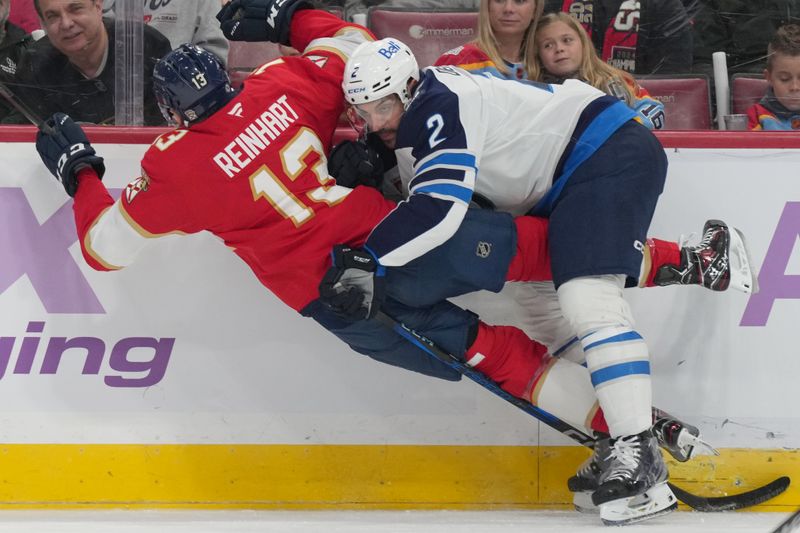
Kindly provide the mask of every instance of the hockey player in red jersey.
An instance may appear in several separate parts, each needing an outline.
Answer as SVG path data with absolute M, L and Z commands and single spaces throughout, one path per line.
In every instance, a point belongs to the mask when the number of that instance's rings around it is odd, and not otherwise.
M 54 133 L 39 132 L 36 146 L 45 164 L 74 198 L 75 221 L 84 258 L 96 270 L 116 270 L 130 265 L 148 242 L 165 235 L 210 231 L 246 263 L 263 285 L 293 309 L 313 319 L 357 351 L 374 359 L 446 380 L 458 380 L 461 375 L 376 321 L 348 321 L 320 302 L 318 289 L 332 263 L 331 250 L 338 266 L 357 265 L 360 272 L 377 267 L 368 255 L 337 243 L 362 246 L 371 230 L 395 206 L 372 187 L 341 188 L 327 173 L 325 156 L 344 103 L 340 82 L 347 52 L 370 36 L 362 30 L 310 9 L 294 18 L 295 43 L 305 50 L 303 56 L 280 59 L 260 68 L 248 78 L 241 93 L 234 93 L 221 63 L 210 53 L 186 44 L 164 57 L 155 69 L 155 90 L 162 109 L 179 127 L 158 137 L 142 158 L 140 176 L 130 183 L 115 203 L 100 180 L 105 166 L 80 127 L 64 114 L 55 114 L 48 122 Z M 499 290 L 507 280 L 546 279 L 550 277 L 545 238 L 518 238 L 518 234 L 544 236 L 540 220 L 475 209 L 460 236 L 403 269 L 379 269 L 366 303 L 356 291 L 351 305 L 373 315 L 379 304 L 389 313 L 454 354 L 482 359 L 490 377 L 514 395 L 527 398 L 573 423 L 602 431 L 605 426 L 584 371 L 574 363 L 552 359 L 544 346 L 531 340 L 518 328 L 483 324 L 475 315 L 444 300 L 449 296 L 480 289 Z M 585 399 L 579 408 L 559 414 L 556 404 L 567 392 Z M 320 33 L 338 37 L 312 41 L 302 36 Z

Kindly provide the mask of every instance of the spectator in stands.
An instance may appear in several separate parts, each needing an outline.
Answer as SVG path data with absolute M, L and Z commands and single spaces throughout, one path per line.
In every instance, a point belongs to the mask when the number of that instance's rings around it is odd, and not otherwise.
M 561 13 L 550 14 L 541 19 L 542 5 L 532 0 L 482 0 L 479 14 L 478 39 L 444 54 L 437 60 L 436 65 L 453 64 L 474 72 L 484 72 L 501 78 L 522 79 L 559 83 L 569 78 L 577 78 L 623 100 L 639 114 L 639 121 L 651 128 L 663 128 L 663 105 L 638 86 L 631 75 L 600 61 L 582 27 L 568 15 Z
M 213 53 L 226 65 L 229 46 L 229 42 L 224 36 L 215 17 L 220 7 L 220 0 L 144 0 L 144 20 L 147 25 L 157 30 L 168 38 L 173 49 L 184 43 L 189 43 L 197 45 Z M 109 17 L 114 15 L 114 0 L 104 0 L 104 16 Z
M 0 0 L 0 80 L 12 90 L 16 88 L 18 67 L 21 57 L 33 41 L 30 35 L 23 29 L 9 21 L 9 15 L 11 0 Z M 26 119 L 8 105 L 5 100 L 0 99 L 0 123 L 26 123 Z
M 584 29 L 575 18 L 565 13 L 552 13 L 544 16 L 539 22 L 535 34 L 535 42 L 538 52 L 539 61 L 531 73 L 531 78 L 543 81 L 561 83 L 566 79 L 579 79 L 623 101 L 637 112 L 636 120 L 652 129 L 662 129 L 664 125 L 664 105 L 650 96 L 648 92 L 637 84 L 632 75 L 600 60 Z
M 748 110 L 748 129 L 753 130 L 779 130 L 800 131 L 800 25 L 790 24 L 778 29 L 768 46 L 768 59 L 764 75 L 769 85 L 767 93 L 762 99 Z
M 484 72 L 501 78 L 518 79 L 530 79 L 529 75 L 536 63 L 536 51 L 533 36 L 538 20 L 541 16 L 543 4 L 534 0 L 481 0 L 479 5 L 478 38 L 461 47 L 446 52 L 434 63 L 438 65 L 453 64 L 474 72 Z
M 765 67 L 767 58 L 764 53 L 772 37 L 780 26 L 790 23 L 800 23 L 800 0 L 699 0 L 699 8 L 693 18 L 694 52 L 693 71 L 713 75 L 712 54 L 719 51 L 727 52 L 728 73 L 761 73 Z
M 641 75 L 690 72 L 692 64 L 692 28 L 685 4 L 694 10 L 691 0 L 546 0 L 545 13 L 563 11 L 572 15 L 583 26 L 600 57 L 603 61 L 632 74 Z
M 35 0 L 35 7 L 48 36 L 35 42 L 24 58 L 20 74 L 31 86 L 20 96 L 43 117 L 58 111 L 68 113 L 77 121 L 99 124 L 113 124 L 115 117 L 115 55 L 110 43 L 114 43 L 115 27 L 114 22 L 102 18 L 102 0 Z M 171 50 L 168 39 L 152 28 L 144 26 L 143 116 L 145 125 L 158 125 L 166 123 L 154 99 L 152 87 L 152 74 L 155 63 Z
M 9 21 L 21 28 L 28 34 L 41 29 L 40 21 L 37 16 L 35 8 L 33 4 L 33 0 L 13 0 L 11 3 L 11 9 L 9 17 Z
M 464 9 L 465 10 L 477 10 L 480 0 L 344 0 L 345 14 L 350 21 L 354 14 L 365 14 L 369 8 L 375 6 L 405 8 L 410 10 L 417 9 L 440 9 L 443 11 Z

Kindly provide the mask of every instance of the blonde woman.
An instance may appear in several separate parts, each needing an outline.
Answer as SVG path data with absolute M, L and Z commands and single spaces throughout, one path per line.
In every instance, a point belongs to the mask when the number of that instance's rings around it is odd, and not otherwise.
M 520 79 L 530 79 L 528 73 L 537 62 L 536 49 L 533 37 L 536 25 L 543 12 L 543 0 L 481 0 L 479 10 L 478 38 L 465 45 L 446 52 L 437 60 L 436 65 L 455 65 L 473 72 L 485 72 L 501 78 Z
M 530 79 L 556 83 L 560 83 L 567 79 L 579 79 L 603 91 L 624 101 L 637 112 L 637 120 L 651 129 L 661 129 L 664 125 L 664 109 L 663 104 L 649 95 L 646 90 L 639 86 L 631 75 L 604 62 L 599 58 L 584 29 L 573 17 L 565 13 L 552 13 L 542 17 L 537 26 L 534 39 L 539 60 L 529 69 Z

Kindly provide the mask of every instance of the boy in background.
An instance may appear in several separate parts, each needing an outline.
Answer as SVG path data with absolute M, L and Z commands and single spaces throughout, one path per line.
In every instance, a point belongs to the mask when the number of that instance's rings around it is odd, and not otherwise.
M 768 47 L 768 58 L 764 76 L 769 85 L 766 95 L 748 110 L 748 129 L 756 131 L 771 130 L 796 131 L 800 130 L 800 24 L 787 24 L 778 29 Z

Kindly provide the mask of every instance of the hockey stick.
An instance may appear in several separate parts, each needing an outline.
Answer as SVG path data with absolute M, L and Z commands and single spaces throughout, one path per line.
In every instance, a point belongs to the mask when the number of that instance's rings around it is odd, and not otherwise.
M 526 401 L 516 397 L 500 388 L 497 384 L 486 376 L 470 367 L 455 356 L 443 350 L 432 341 L 404 325 L 380 310 L 375 318 L 380 322 L 437 359 L 552 428 L 570 437 L 582 445 L 593 448 L 595 443 L 594 437 Z M 696 510 L 706 512 L 728 511 L 753 506 L 768 500 L 785 491 L 791 481 L 788 477 L 782 476 L 765 485 L 744 493 L 719 497 L 705 497 L 692 494 L 670 483 L 668 485 L 679 500 Z
M 0 82 L 0 94 L 9 104 L 23 115 L 27 119 L 38 128 L 45 133 L 50 134 L 54 133 L 52 128 L 28 106 L 13 93 L 4 83 Z
M 800 510 L 793 513 L 783 522 L 776 528 L 769 533 L 794 533 L 800 530 Z

